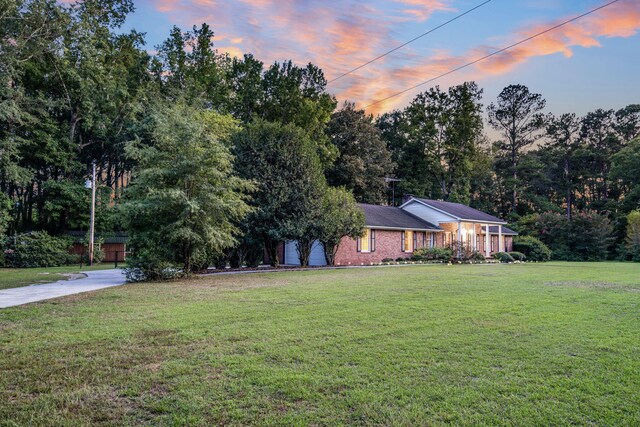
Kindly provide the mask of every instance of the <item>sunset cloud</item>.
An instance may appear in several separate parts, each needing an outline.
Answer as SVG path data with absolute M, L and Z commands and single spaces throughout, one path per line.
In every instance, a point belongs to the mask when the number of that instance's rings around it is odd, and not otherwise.
M 424 28 L 424 22 L 439 13 L 451 16 L 457 11 L 452 0 L 404 0 L 363 2 L 330 0 L 315 2 L 295 0 L 241 0 L 233 2 L 218 0 L 153 0 L 156 9 L 184 28 L 208 22 L 216 33 L 214 43 L 219 50 L 236 57 L 249 52 L 268 63 L 290 59 L 299 64 L 314 63 L 321 67 L 329 81 L 405 41 L 398 36 L 401 28 L 411 22 Z M 444 50 L 405 48 L 331 84 L 328 89 L 341 100 L 353 100 L 361 107 L 365 106 L 555 25 L 568 17 L 525 25 L 505 36 L 454 53 Z M 508 73 L 535 57 L 559 54 L 566 58 L 572 57 L 576 48 L 598 48 L 605 38 L 634 36 L 640 28 L 640 9 L 635 1 L 622 1 L 607 8 L 502 53 L 434 84 L 445 86 L 467 80 Z M 374 114 L 404 105 L 415 95 L 414 91 L 374 105 L 367 110 Z
M 601 47 L 600 39 L 610 37 L 629 37 L 635 35 L 640 29 L 640 8 L 633 2 L 621 2 L 583 19 L 566 25 L 492 57 L 460 72 L 457 83 L 467 80 L 477 80 L 487 76 L 507 73 L 534 57 L 560 54 L 567 58 L 572 57 L 575 48 Z M 378 92 L 378 96 L 369 97 L 357 104 L 362 107 L 377 101 L 491 53 L 503 47 L 541 32 L 566 20 L 566 18 L 547 22 L 520 29 L 505 39 L 503 44 L 494 46 L 480 46 L 470 49 L 465 55 L 451 55 L 443 52 L 423 58 L 419 63 L 388 69 L 385 75 L 370 83 L 374 85 L 388 82 L 385 94 Z M 376 114 L 407 103 L 414 94 L 408 93 L 371 106 L 367 111 Z M 434 85 L 443 82 L 435 81 Z M 390 86 L 396 89 L 389 90 Z M 362 93 L 362 89 L 357 90 Z
M 394 0 L 410 7 L 403 9 L 404 13 L 413 17 L 420 21 L 425 21 L 434 13 L 438 11 L 445 11 L 450 12 L 456 10 L 450 6 L 451 1 L 429 0 Z
M 526 43 L 478 64 L 478 68 L 486 73 L 497 74 L 507 72 L 533 57 L 550 55 L 559 53 L 569 58 L 573 55 L 573 51 L 576 47 L 589 48 L 601 46 L 599 38 L 608 37 L 628 37 L 636 34 L 640 27 L 640 8 L 636 2 L 621 2 L 586 17 L 580 21 L 575 21 L 548 33 L 542 35 Z M 534 35 L 562 21 L 562 20 L 543 23 L 520 30 L 510 41 L 506 41 L 505 44 Z M 496 47 L 477 48 L 474 53 L 481 56 L 496 50 Z

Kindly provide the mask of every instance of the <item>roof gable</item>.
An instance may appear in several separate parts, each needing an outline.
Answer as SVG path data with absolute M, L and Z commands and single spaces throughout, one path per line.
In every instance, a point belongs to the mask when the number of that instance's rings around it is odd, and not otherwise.
M 459 220 L 475 221 L 480 222 L 489 222 L 493 223 L 506 224 L 506 221 L 468 206 L 458 203 L 448 202 L 436 200 L 418 198 L 414 197 L 401 206 L 402 207 L 414 201 L 418 202 Z

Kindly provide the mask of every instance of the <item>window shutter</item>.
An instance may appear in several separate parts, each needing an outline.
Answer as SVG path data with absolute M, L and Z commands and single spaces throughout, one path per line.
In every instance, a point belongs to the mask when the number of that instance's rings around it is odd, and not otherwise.
M 402 231 L 401 236 L 401 251 L 404 252 L 405 252 L 405 233 L 406 232 Z
M 356 240 L 357 244 L 357 252 L 361 252 L 361 239 L 359 236 Z
M 373 228 L 370 232 L 370 252 L 375 252 L 376 247 L 375 246 L 375 231 Z
M 417 234 L 414 230 L 413 235 L 413 250 L 416 250 L 417 248 Z

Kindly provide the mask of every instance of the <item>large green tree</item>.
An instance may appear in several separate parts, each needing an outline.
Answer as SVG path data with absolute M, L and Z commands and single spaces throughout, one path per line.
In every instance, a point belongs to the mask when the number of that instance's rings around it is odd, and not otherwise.
M 257 119 L 232 139 L 233 152 L 236 156 L 235 168 L 239 176 L 257 184 L 257 189 L 252 195 L 251 205 L 253 209 L 247 218 L 248 222 L 247 232 L 262 241 L 273 265 L 279 265 L 278 245 L 284 241 L 307 239 L 316 224 L 322 193 L 326 185 L 320 160 L 317 151 L 317 147 L 306 132 L 291 123 L 286 125 L 276 122 L 269 122 Z
M 356 204 L 352 194 L 347 190 L 343 188 L 329 187 L 325 192 L 322 198 L 321 213 L 318 225 L 318 239 L 322 244 L 326 260 L 329 265 L 335 265 L 335 257 L 341 240 L 346 237 L 356 238 L 363 235 L 365 223 L 364 211 Z
M 468 82 L 461 85 L 451 87 L 445 92 L 436 87 L 417 95 L 405 112 L 408 138 L 418 144 L 423 143 L 427 169 L 420 171 L 431 179 L 435 185 L 433 197 L 468 203 L 470 190 L 470 173 L 473 167 L 474 158 L 478 151 L 482 133 L 481 103 L 482 91 L 474 82 Z
M 158 106 L 149 111 L 149 139 L 139 139 L 127 147 L 127 154 L 136 161 L 132 183 L 127 189 L 127 202 L 125 209 L 133 253 L 130 264 L 143 270 L 147 278 L 159 277 L 166 266 L 179 265 L 185 274 L 206 266 L 215 256 L 235 243 L 234 237 L 238 231 L 235 226 L 249 210 L 245 194 L 251 187 L 248 182 L 233 175 L 233 157 L 217 135 L 211 132 L 202 123 L 202 114 L 197 110 L 182 104 L 174 104 L 170 106 Z
M 334 186 L 343 186 L 352 191 L 357 201 L 368 203 L 385 203 L 387 199 L 387 185 L 384 178 L 391 175 L 394 166 L 391 160 L 391 155 L 380 135 L 380 131 L 373 122 L 373 118 L 362 110 L 356 109 L 354 103 L 345 103 L 342 109 L 333 113 L 327 127 L 327 134 L 339 153 L 337 160 L 326 172 L 328 183 Z
M 470 198 L 470 178 L 474 161 L 482 142 L 482 107 L 481 103 L 482 91 L 474 82 L 467 82 L 461 85 L 450 87 L 446 92 L 436 87 L 417 95 L 411 103 L 401 114 L 400 123 L 395 122 L 398 114 L 384 115 L 378 123 L 394 152 L 394 160 L 398 163 L 397 174 L 403 181 L 400 186 L 403 190 L 424 196 L 468 203 Z
M 611 161 L 612 163 L 610 177 L 620 185 L 625 196 L 622 202 L 622 207 L 624 212 L 628 212 L 632 210 L 640 208 L 640 137 L 629 142 L 629 143 L 617 153 L 612 156 Z

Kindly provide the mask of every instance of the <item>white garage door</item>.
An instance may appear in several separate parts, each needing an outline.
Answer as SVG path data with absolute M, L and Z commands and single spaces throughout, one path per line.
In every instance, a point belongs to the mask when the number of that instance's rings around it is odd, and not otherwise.
M 322 245 L 319 241 L 315 241 L 313 244 L 309 262 L 310 266 L 323 266 L 327 264 Z M 285 244 L 285 259 L 284 263 L 288 265 L 300 265 L 296 248 L 296 241 L 290 241 Z

